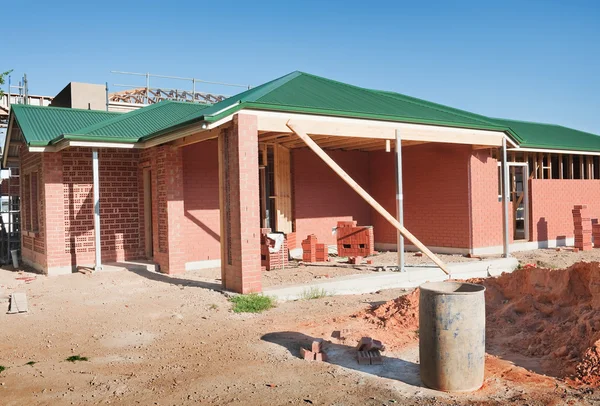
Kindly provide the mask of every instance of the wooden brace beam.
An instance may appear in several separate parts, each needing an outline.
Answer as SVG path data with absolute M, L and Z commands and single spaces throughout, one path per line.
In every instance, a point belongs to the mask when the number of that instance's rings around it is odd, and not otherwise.
M 441 260 L 404 227 L 399 223 L 397 219 L 393 216 L 373 198 L 357 183 L 332 159 L 297 125 L 288 120 L 287 126 L 306 143 L 306 145 L 334 171 L 339 176 L 380 214 L 400 232 L 402 236 L 406 238 L 426 255 L 448 275 L 450 275 L 449 271 L 445 263 Z

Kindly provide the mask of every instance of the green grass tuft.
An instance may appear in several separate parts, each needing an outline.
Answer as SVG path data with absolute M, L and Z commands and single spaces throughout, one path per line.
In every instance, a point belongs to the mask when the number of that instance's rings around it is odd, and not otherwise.
M 238 295 L 231 298 L 230 301 L 234 304 L 233 311 L 237 313 L 259 313 L 263 311 L 267 310 L 275 306 L 275 302 L 273 298 L 268 296 L 258 295 L 260 294 L 252 293 L 254 294 L 242 295 Z
M 66 361 L 71 362 L 84 361 L 88 361 L 88 359 L 87 357 L 83 357 L 79 355 L 74 355 L 67 358 Z
M 6 367 L 5 367 L 1 365 L 0 366 L 0 373 L 4 371 L 5 369 L 6 371 Z
M 27 365 L 32 366 L 36 364 L 36 361 L 30 361 L 25 364 Z
M 304 300 L 308 300 L 322 298 L 328 296 L 328 294 L 324 288 L 313 287 L 304 289 L 301 295 L 301 299 Z

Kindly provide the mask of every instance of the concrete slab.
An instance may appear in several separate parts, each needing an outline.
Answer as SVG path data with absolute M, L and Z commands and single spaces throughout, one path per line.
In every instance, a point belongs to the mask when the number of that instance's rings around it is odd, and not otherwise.
M 404 288 L 411 289 L 416 287 L 427 281 L 443 281 L 449 279 L 464 279 L 481 277 L 496 276 L 504 272 L 511 272 L 517 268 L 518 262 L 514 257 L 473 262 L 448 264 L 451 274 L 449 278 L 440 268 L 433 265 L 429 266 L 419 266 L 407 267 L 405 272 L 386 272 L 370 274 L 351 275 L 313 283 L 289 286 L 276 286 L 265 289 L 263 294 L 275 297 L 278 301 L 285 301 L 301 299 L 305 293 L 313 289 L 323 290 L 329 295 L 342 295 L 372 293 L 384 289 Z

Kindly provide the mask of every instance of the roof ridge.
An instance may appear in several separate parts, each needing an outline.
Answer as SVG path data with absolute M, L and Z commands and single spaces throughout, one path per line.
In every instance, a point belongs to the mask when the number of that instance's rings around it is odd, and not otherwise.
M 119 116 L 124 114 L 120 112 L 101 110 L 90 109 L 74 108 L 67 107 L 51 106 L 44 106 L 24 104 L 11 104 L 10 107 L 19 109 L 22 108 L 45 109 L 58 109 L 66 111 L 79 111 L 95 113 L 110 114 L 119 115 Z
M 344 86 L 362 90 L 382 96 L 387 97 L 394 97 L 390 95 L 395 95 L 410 99 L 411 100 L 405 100 L 406 102 L 424 107 L 431 108 L 441 112 L 448 113 L 461 117 L 472 119 L 475 119 L 464 114 L 458 113 L 462 110 L 417 98 L 400 93 L 391 91 L 380 90 L 372 89 L 350 84 L 304 72 L 298 72 L 300 73 L 314 78 L 323 81 L 323 80 L 339 84 Z M 481 122 L 498 126 L 498 123 L 488 121 L 477 118 Z M 463 111 L 462 112 L 475 115 L 475 116 L 488 118 L 479 114 Z
M 170 100 L 166 99 L 156 103 L 148 105 L 142 107 L 120 115 L 100 122 L 80 129 L 70 134 L 74 134 L 81 135 L 91 132 L 120 121 L 125 120 L 129 118 L 146 112 L 149 110 L 153 110 L 174 102 Z

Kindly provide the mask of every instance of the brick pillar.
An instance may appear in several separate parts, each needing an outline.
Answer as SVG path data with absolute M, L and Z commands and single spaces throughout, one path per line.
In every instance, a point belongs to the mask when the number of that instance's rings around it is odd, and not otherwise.
M 258 146 L 257 116 L 239 114 L 233 117 L 233 125 L 219 135 L 219 164 L 221 211 L 221 243 L 222 283 L 225 289 L 241 293 L 261 292 L 260 229 Z
M 46 270 L 49 275 L 55 274 L 70 273 L 70 268 L 71 264 L 70 257 L 65 250 L 66 243 L 65 238 L 65 193 L 63 179 L 63 158 L 62 153 L 43 153 L 42 159 L 41 183 L 44 188 L 40 191 L 41 217 L 40 222 L 43 228 L 42 230 L 45 241 L 46 266 Z
M 177 274 L 185 272 L 185 253 L 182 232 L 182 226 L 184 218 L 183 172 L 183 161 L 182 148 L 175 148 L 171 146 L 166 145 L 157 147 L 156 160 L 156 187 L 153 197 L 156 207 L 157 214 L 154 218 L 157 223 L 157 234 L 155 238 L 154 257 L 156 261 L 160 266 L 160 272 L 170 274 Z

